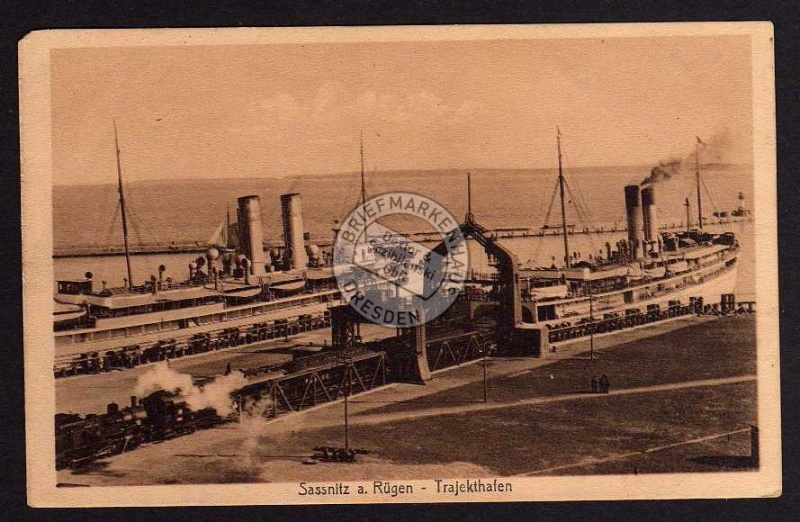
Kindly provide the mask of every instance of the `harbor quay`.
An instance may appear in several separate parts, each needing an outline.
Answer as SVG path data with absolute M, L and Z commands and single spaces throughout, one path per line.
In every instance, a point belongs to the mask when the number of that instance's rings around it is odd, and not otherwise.
M 56 380 L 56 411 L 60 413 L 104 413 L 109 402 L 125 404 L 135 391 L 138 380 L 157 365 L 167 365 L 177 373 L 189 375 L 196 380 L 209 380 L 224 373 L 228 369 L 234 371 L 276 367 L 292 359 L 292 350 L 299 348 L 321 348 L 329 344 L 330 328 L 295 334 L 289 337 L 241 345 L 223 350 L 208 352 L 176 359 L 145 364 L 129 369 L 64 378 Z M 390 330 L 376 326 L 365 325 L 361 332 L 365 341 L 377 341 L 393 334 Z
M 395 383 L 349 398 L 346 428 L 342 400 L 268 420 L 258 416 L 242 416 L 238 421 L 93 462 L 78 470 L 63 469 L 57 473 L 60 485 L 192 484 L 230 482 L 296 482 L 321 483 L 352 480 L 442 479 L 449 476 L 484 477 L 757 470 L 758 450 L 752 435 L 755 422 L 755 316 L 689 316 L 598 337 L 590 353 L 589 338 L 559 345 L 557 353 L 545 358 L 515 357 L 489 357 L 441 370 L 425 384 Z M 342 446 L 347 435 L 350 446 L 366 452 L 353 464 L 321 462 L 313 466 L 303 464 L 316 446 Z M 604 374 L 610 382 L 608 393 L 593 393 L 592 380 Z M 67 383 L 107 378 L 102 375 L 62 380 Z M 222 364 L 219 359 L 207 359 L 209 366 Z
M 494 425 L 508 426 L 518 440 L 492 459 L 495 469 L 478 475 L 513 474 L 503 467 L 505 456 L 539 450 L 528 429 L 501 416 L 508 410 L 526 419 L 529 406 L 546 409 L 585 408 L 585 401 L 604 404 L 603 412 L 643 394 L 689 394 L 733 385 L 740 396 L 755 377 L 736 365 L 732 374 L 687 375 L 683 367 L 670 367 L 668 361 L 702 357 L 703 350 L 677 355 L 682 347 L 669 338 L 619 368 L 602 356 L 602 338 L 637 339 L 670 334 L 669 325 L 719 320 L 742 325 L 755 313 L 755 301 L 738 300 L 735 293 L 741 246 L 736 232 L 707 230 L 699 200 L 697 226 L 675 231 L 661 230 L 657 167 L 642 183 L 625 185 L 626 236 L 588 254 L 572 248 L 566 210 L 568 184 L 561 167 L 561 133 L 557 135 L 559 175 L 551 200 L 560 199 L 563 260 L 537 265 L 522 262 L 518 253 L 472 213 L 472 174 L 466 174 L 467 212 L 460 223 L 452 216 L 443 219 L 437 202 L 421 197 L 397 192 L 397 214 L 423 215 L 444 233 L 431 248 L 411 242 L 410 236 L 389 229 L 369 237 L 369 249 L 355 246 L 359 226 L 367 238 L 369 208 L 362 171 L 361 208 L 334 228 L 334 256 L 312 243 L 304 228 L 302 194 L 295 192 L 280 195 L 284 248 L 265 250 L 261 200 L 256 193 L 238 197 L 235 225 L 227 214 L 220 243 L 186 264 L 185 279 L 162 262 L 148 279 L 135 279 L 127 238 L 124 192 L 120 174 L 119 189 L 127 275 L 121 288 L 92 273 L 57 280 L 53 320 L 56 354 L 52 371 L 58 380 L 55 421 L 56 468 L 84 475 L 118 457 L 121 461 L 160 444 L 249 425 L 302 423 L 294 440 L 305 440 L 307 449 L 250 441 L 251 449 L 275 447 L 267 459 L 289 456 L 304 465 L 357 463 L 361 466 L 390 455 L 400 444 L 386 448 L 367 434 L 364 448 L 350 445 L 360 428 L 398 424 L 398 433 L 418 424 L 403 440 L 422 438 L 415 448 L 425 456 L 437 434 L 447 430 L 436 419 L 455 416 L 460 426 L 482 417 L 476 428 L 453 441 L 468 462 L 485 467 L 481 460 L 496 435 Z M 651 441 L 655 448 L 671 448 L 695 439 L 675 439 L 667 418 L 653 437 L 629 437 L 632 445 Z M 492 272 L 468 270 L 468 239 L 479 245 Z M 305 420 L 343 401 L 343 419 L 308 425 Z M 413 323 L 389 320 L 358 305 L 375 302 L 397 315 L 421 318 Z M 575 467 L 577 463 L 544 463 L 514 473 L 543 473 Z M 561 426 L 554 411 L 539 433 L 541 440 L 575 425 Z M 717 424 L 729 426 L 726 436 L 738 436 L 748 429 L 728 415 Z M 615 431 L 618 414 L 611 414 L 596 431 Z M 630 450 L 620 433 L 607 440 L 615 450 Z M 550 372 L 543 381 L 517 385 L 546 367 Z M 589 366 L 570 367 L 565 361 L 582 360 L 587 339 Z M 651 408 L 632 407 L 642 424 Z M 574 411 L 567 419 L 593 418 L 592 412 Z M 757 453 L 758 437 L 751 434 L 751 461 Z M 344 424 L 344 440 L 328 436 Z M 416 251 L 421 259 L 405 264 L 400 261 Z M 430 464 L 452 463 L 446 452 Z M 388 326 L 379 334 L 368 332 L 375 326 Z M 552 443 L 576 436 L 562 433 Z M 696 365 L 705 369 L 719 357 Z M 739 418 L 749 410 L 732 408 Z M 631 376 L 650 375 L 640 382 Z M 229 481 L 253 481 L 237 476 Z

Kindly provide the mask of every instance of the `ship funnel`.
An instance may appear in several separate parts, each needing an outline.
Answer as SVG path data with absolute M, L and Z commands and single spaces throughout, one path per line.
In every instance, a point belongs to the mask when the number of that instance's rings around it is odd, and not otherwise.
M 251 279 L 250 277 L 252 265 L 251 261 L 246 258 L 241 260 L 241 264 L 244 275 L 244 280 L 245 284 L 251 284 Z
M 640 191 L 638 185 L 629 185 L 625 187 L 625 196 L 628 236 L 630 244 L 631 254 L 634 259 L 641 259 L 643 256 L 642 231 L 643 233 L 643 215 L 640 208 Z
M 659 252 L 658 218 L 654 187 L 653 185 L 648 185 L 641 190 L 642 215 L 644 222 L 644 232 L 645 240 L 651 243 L 651 252 Z
M 240 244 L 242 252 L 250 261 L 250 273 L 254 275 L 263 275 L 265 272 L 265 258 L 263 244 L 262 217 L 259 197 L 255 195 L 251 195 L 242 197 L 238 199 L 239 210 L 239 216 Z
M 300 194 L 295 193 L 281 195 L 283 223 L 287 264 L 289 269 L 303 269 L 307 268 L 308 260 L 305 247 L 302 211 L 302 202 Z

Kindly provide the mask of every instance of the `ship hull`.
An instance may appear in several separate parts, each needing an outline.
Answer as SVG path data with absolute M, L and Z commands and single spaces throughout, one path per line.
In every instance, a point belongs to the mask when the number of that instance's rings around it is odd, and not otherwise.
M 588 295 L 549 299 L 528 299 L 521 302 L 523 322 L 548 325 L 553 328 L 563 327 L 567 323 L 573 325 L 582 320 L 601 319 L 610 314 L 646 313 L 649 307 L 656 306 L 664 310 L 671 304 L 689 305 L 694 299 L 701 299 L 704 305 L 720 303 L 722 294 L 731 294 L 735 292 L 738 268 L 737 251 L 729 251 L 718 263 L 707 266 L 703 269 L 665 278 L 632 284 L 623 289 L 594 295 L 590 299 Z M 489 300 L 466 298 L 470 309 L 469 314 L 472 319 L 488 316 L 494 316 L 498 302 Z
M 55 333 L 55 351 L 56 361 L 68 361 L 82 354 L 112 352 L 134 345 L 146 347 L 159 342 L 173 340 L 184 343 L 197 334 L 217 335 L 225 329 L 236 328 L 244 331 L 252 325 L 264 323 L 271 324 L 277 321 L 295 321 L 302 317 L 322 317 L 331 305 L 339 303 L 338 291 L 329 291 L 277 301 L 262 302 L 236 307 L 224 308 L 220 305 L 210 305 L 181 310 L 179 316 L 157 314 L 153 317 L 132 316 L 128 325 L 118 319 L 108 320 L 108 327 L 80 330 L 68 330 Z
M 601 317 L 605 314 L 620 313 L 633 309 L 645 312 L 649 306 L 657 306 L 664 308 L 672 302 L 679 301 L 683 304 L 687 304 L 693 299 L 701 299 L 704 305 L 720 303 L 722 294 L 731 294 L 735 292 L 738 273 L 738 263 L 734 256 L 732 264 L 723 268 L 719 273 L 700 282 L 648 297 L 644 297 L 648 292 L 659 284 L 667 285 L 683 278 L 679 276 L 658 282 L 644 283 L 632 287 L 624 291 L 615 292 L 594 297 L 592 304 L 594 309 L 590 311 L 589 298 L 583 297 L 563 301 L 559 306 L 559 313 L 557 319 L 542 321 L 551 324 L 556 324 L 565 320 L 573 321 L 592 315 Z M 635 297 L 626 303 L 625 292 L 630 292 Z

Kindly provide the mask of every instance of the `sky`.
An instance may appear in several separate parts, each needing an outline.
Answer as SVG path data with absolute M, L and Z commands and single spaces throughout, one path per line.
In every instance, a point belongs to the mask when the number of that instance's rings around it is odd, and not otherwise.
M 54 184 L 115 183 L 114 120 L 118 128 L 123 170 L 127 182 L 173 179 L 235 179 L 349 173 L 359 170 L 359 138 L 363 131 L 367 171 L 505 168 L 509 169 L 548 168 L 556 166 L 556 126 L 561 129 L 566 167 L 649 165 L 688 154 L 698 135 L 706 141 L 725 136 L 727 162 L 752 162 L 752 101 L 750 40 L 745 36 L 564 39 L 175 46 L 54 49 L 51 55 Z

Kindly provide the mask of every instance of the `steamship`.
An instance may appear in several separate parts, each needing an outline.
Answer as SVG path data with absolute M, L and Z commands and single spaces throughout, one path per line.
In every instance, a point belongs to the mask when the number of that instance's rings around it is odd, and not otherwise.
M 568 329 L 591 322 L 662 314 L 689 306 L 691 310 L 706 311 L 721 306 L 729 311 L 736 305 L 732 298 L 737 278 L 739 245 L 733 232 L 712 233 L 705 230 L 702 209 L 699 146 L 695 150 L 695 170 L 698 220 L 694 228 L 689 223 L 689 199 L 685 203 L 687 210 L 687 230 L 679 232 L 660 232 L 656 197 L 658 184 L 648 179 L 641 185 L 629 185 L 624 188 L 628 237 L 612 245 L 606 242 L 604 254 L 582 259 L 569 249 L 569 234 L 565 206 L 565 185 L 559 132 L 558 139 L 558 182 L 556 186 L 561 198 L 561 232 L 564 244 L 564 258 L 562 267 L 521 267 L 518 272 L 522 299 L 522 318 L 524 323 L 537 323 L 553 330 Z M 481 284 L 468 289 L 468 300 L 492 300 L 492 295 Z M 493 275 L 473 276 L 473 280 L 491 280 Z
M 314 245 L 306 245 L 303 228 L 301 195 L 294 193 L 281 196 L 285 245 L 282 251 L 264 251 L 260 198 L 254 195 L 238 198 L 238 221 L 228 227 L 238 248 L 212 248 L 188 265 L 188 279 L 180 282 L 164 276 L 165 265 L 158 266 L 158 275 L 135 285 L 131 272 L 125 219 L 124 194 L 120 177 L 119 185 L 127 268 L 126 286 L 118 288 L 97 287 L 88 271 L 84 280 L 57 280 L 54 315 L 55 353 L 55 374 L 59 376 L 125 367 L 271 338 L 280 338 L 297 332 L 329 325 L 328 307 L 340 299 L 332 270 L 322 261 L 320 250 Z
M 163 277 L 165 266 L 158 267 L 158 275 L 135 285 L 130 266 L 124 194 L 120 170 L 118 178 L 127 274 L 124 288 L 97 288 L 90 272 L 83 280 L 58 280 L 54 311 L 55 359 L 54 369 L 56 376 L 131 366 L 255 341 L 283 337 L 296 332 L 330 325 L 329 307 L 342 303 L 333 271 L 316 245 L 308 245 L 304 234 L 301 195 L 294 193 L 280 196 L 285 243 L 283 252 L 264 250 L 260 197 L 246 196 L 238 199 L 237 222 L 224 228 L 237 237 L 223 248 L 212 248 L 188 265 L 188 278 L 182 282 Z M 559 133 L 559 189 L 561 200 L 561 229 L 564 242 L 564 264 L 560 267 L 518 267 L 522 322 L 542 325 L 553 331 L 600 320 L 648 314 L 690 305 L 699 310 L 733 292 L 736 283 L 739 246 L 733 232 L 712 233 L 704 229 L 700 196 L 699 149 L 696 172 L 698 225 L 681 232 L 660 232 L 656 201 L 657 184 L 631 185 L 624 187 L 628 236 L 614 245 L 606 243 L 605 254 L 582 259 L 570 252 L 565 206 L 566 180 L 563 173 Z M 463 295 L 465 301 L 493 301 L 496 297 L 498 274 L 470 274 Z M 361 202 L 366 201 L 362 148 Z
M 640 190 L 638 185 L 625 187 L 629 239 L 618 241 L 615 249 L 607 242 L 605 256 L 598 256 L 590 260 L 571 261 L 561 268 L 533 268 L 519 270 L 524 300 L 531 304 L 528 313 L 523 310 L 523 318 L 527 322 L 540 322 L 554 326 L 563 325 L 565 320 L 571 325 L 594 316 L 607 319 L 626 315 L 659 312 L 689 304 L 702 309 L 710 303 L 719 303 L 722 295 L 732 294 L 736 285 L 739 246 L 733 232 L 711 233 L 698 227 L 684 232 L 659 233 L 657 229 L 657 214 L 654 185 Z

